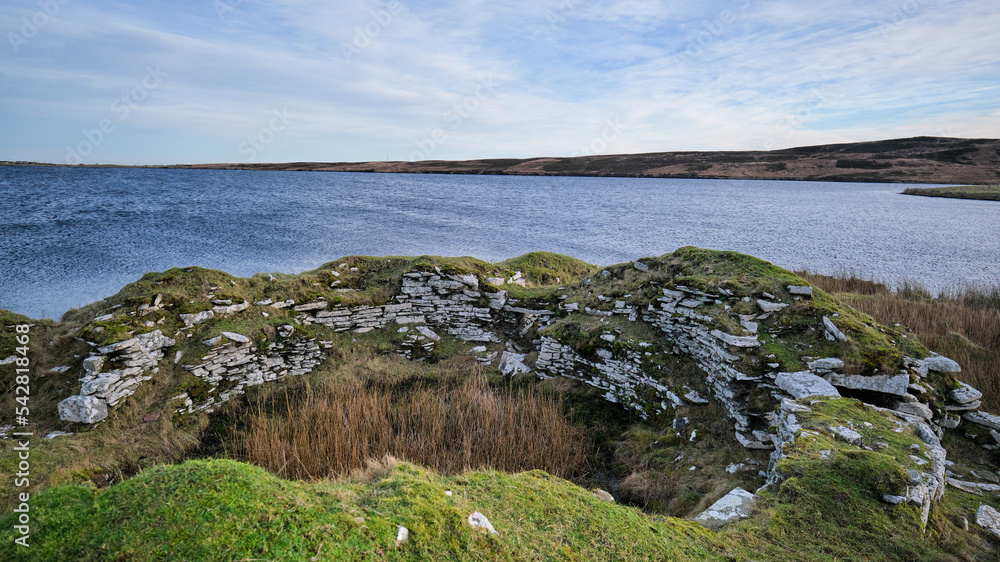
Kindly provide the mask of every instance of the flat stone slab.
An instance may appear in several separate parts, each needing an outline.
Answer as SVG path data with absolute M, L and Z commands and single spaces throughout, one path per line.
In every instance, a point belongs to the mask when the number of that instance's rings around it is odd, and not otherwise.
M 800 286 L 788 285 L 786 288 L 790 294 L 794 295 L 810 297 L 813 295 L 813 288 L 810 286 Z
M 808 370 L 838 370 L 844 368 L 844 362 L 838 358 L 821 358 L 807 363 Z
M 221 332 L 221 335 L 230 340 L 239 343 L 247 343 L 251 340 L 249 338 L 243 335 L 236 333 L 223 331 L 225 332 Z
M 980 411 L 972 411 L 964 414 L 963 418 L 969 422 L 991 429 L 1000 430 L 1000 416 Z
M 828 317 L 824 316 L 822 320 L 827 333 L 836 341 L 844 342 L 848 341 L 846 335 L 840 330 L 836 326 Z
M 841 397 L 838 390 L 826 380 L 808 371 L 802 371 L 793 373 L 778 373 L 775 379 L 775 384 L 781 389 L 791 395 L 796 399 L 800 399 L 810 396 Z
M 959 382 L 960 388 L 951 391 L 950 398 L 955 402 L 959 404 L 967 404 L 981 400 L 983 393 L 967 384 Z
M 742 348 L 757 347 L 761 345 L 756 335 L 750 336 L 736 336 L 717 330 L 712 330 L 711 334 L 718 339 L 729 345 Z
M 902 396 L 908 392 L 909 376 L 905 374 L 893 375 L 850 375 L 832 374 L 827 376 L 827 380 L 834 386 L 854 390 L 863 390 L 898 396 Z
M 714 503 L 705 511 L 695 517 L 695 521 L 710 529 L 718 529 L 732 522 L 748 518 L 756 507 L 755 495 L 741 488 L 737 487 L 731 491 L 725 496 Z
M 924 360 L 924 363 L 927 369 L 944 373 L 961 373 L 961 368 L 959 364 L 953 360 L 943 356 L 932 356 Z
M 763 312 L 768 313 L 777 312 L 785 308 L 790 305 L 783 303 L 777 303 L 760 299 L 756 301 L 759 307 Z

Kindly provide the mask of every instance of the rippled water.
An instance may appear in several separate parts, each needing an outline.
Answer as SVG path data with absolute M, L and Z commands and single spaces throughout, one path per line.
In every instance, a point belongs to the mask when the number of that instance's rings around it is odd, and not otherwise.
M 0 251 L 4 266 L 0 281 L 0 306 L 35 317 L 58 317 L 68 309 L 107 297 L 148 271 L 195 264 L 244 276 L 263 271 L 300 272 L 345 255 L 468 255 L 494 261 L 536 250 L 553 251 L 602 265 L 667 253 L 685 245 L 742 251 L 790 268 L 807 268 L 828 274 L 849 267 L 891 282 L 913 279 L 935 287 L 964 282 L 1000 283 L 1000 203 L 901 196 L 902 185 L 757 181 L 377 174 L 126 169 L 0 167 Z

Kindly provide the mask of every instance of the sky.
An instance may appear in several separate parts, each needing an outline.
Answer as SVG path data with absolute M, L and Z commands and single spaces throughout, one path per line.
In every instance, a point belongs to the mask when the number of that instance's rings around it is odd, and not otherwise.
M 64 163 L 145 164 L 456 159 L 588 155 L 690 150 L 755 150 L 926 135 L 980 138 L 1000 138 L 1000 4 L 995 0 L 720 0 L 700 1 L 576 0 L 444 1 L 388 0 L 143 0 L 130 2 L 71 0 L 5 0 L 0 7 L 0 159 Z

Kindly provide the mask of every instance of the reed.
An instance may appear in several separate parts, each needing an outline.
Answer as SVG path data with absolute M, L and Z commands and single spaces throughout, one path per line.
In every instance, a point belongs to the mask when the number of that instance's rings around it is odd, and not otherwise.
M 252 412 L 247 429 L 234 435 L 230 446 L 245 459 L 283 477 L 310 480 L 347 475 L 368 466 L 371 460 L 391 456 L 433 468 L 441 473 L 454 474 L 467 470 L 488 468 L 512 472 L 540 469 L 561 477 L 577 476 L 583 468 L 590 448 L 584 431 L 564 418 L 561 397 L 544 395 L 535 390 L 490 387 L 483 376 L 475 373 L 458 385 L 416 388 L 370 387 L 358 381 L 342 381 L 319 387 L 307 385 L 299 396 L 285 392 L 277 408 L 258 403 Z

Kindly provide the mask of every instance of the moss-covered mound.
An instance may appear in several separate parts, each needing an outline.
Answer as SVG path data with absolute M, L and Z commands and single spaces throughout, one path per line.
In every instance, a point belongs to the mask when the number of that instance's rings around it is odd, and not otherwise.
M 284 481 L 253 466 L 219 459 L 158 467 L 103 491 L 81 486 L 50 488 L 34 500 L 30 548 L 13 546 L 13 513 L 2 517 L 3 560 L 360 560 L 399 559 L 422 560 L 467 559 L 496 560 L 554 559 L 586 560 L 599 559 L 724 560 L 728 552 L 710 533 L 695 523 L 644 516 L 639 510 L 596 499 L 595 495 L 568 482 L 537 471 L 513 475 L 495 472 L 474 472 L 447 479 L 413 465 L 387 462 L 351 480 L 310 484 Z M 476 510 L 486 516 L 497 533 L 471 527 L 467 520 Z M 408 529 L 408 539 L 398 542 L 399 525 Z

